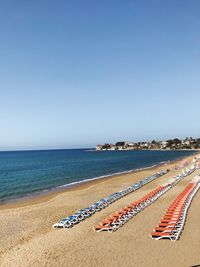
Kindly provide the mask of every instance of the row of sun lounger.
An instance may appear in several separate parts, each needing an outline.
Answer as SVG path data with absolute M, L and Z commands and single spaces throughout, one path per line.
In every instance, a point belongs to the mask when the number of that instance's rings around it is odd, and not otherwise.
M 150 235 L 152 238 L 157 240 L 164 239 L 168 239 L 172 241 L 176 241 L 179 237 L 184 226 L 184 225 L 186 218 L 188 209 L 193 198 L 199 189 L 200 187 L 200 176 L 196 176 L 186 187 L 175 199 L 170 205 L 164 214 L 159 223 L 153 230 L 153 231 Z
M 86 208 L 80 210 L 74 214 L 65 218 L 61 220 L 57 223 L 53 225 L 53 228 L 71 228 L 71 227 L 89 217 L 96 212 L 100 211 L 101 210 L 117 200 L 131 193 L 140 188 L 144 185 L 162 176 L 168 172 L 170 170 L 161 170 L 153 175 L 145 178 L 142 180 L 138 182 L 133 184 L 126 188 L 120 191 L 114 193 L 100 200 Z
M 138 200 L 133 202 L 121 209 L 117 211 L 102 221 L 96 226 L 94 228 L 95 231 L 100 232 L 105 231 L 112 232 L 116 231 L 119 227 L 123 225 L 128 221 L 134 216 L 145 208 L 150 205 L 158 199 L 158 198 L 175 185 L 181 180 L 192 173 L 194 170 L 194 168 L 190 168 L 192 169 L 189 169 L 183 173 L 169 180 L 166 184 L 159 186 Z

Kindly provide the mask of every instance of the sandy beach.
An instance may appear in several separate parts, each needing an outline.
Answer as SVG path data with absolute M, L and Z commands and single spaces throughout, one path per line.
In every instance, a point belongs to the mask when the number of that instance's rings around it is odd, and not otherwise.
M 0 206 L 0 266 L 102 266 L 177 266 L 194 266 L 200 264 L 200 229 L 199 225 L 200 211 L 199 205 L 200 201 L 200 191 L 195 197 L 189 210 L 184 230 L 180 238 L 177 242 L 173 242 L 166 240 L 156 241 L 151 239 L 149 235 L 154 227 L 159 221 L 163 213 L 170 203 L 184 188 L 193 177 L 200 173 L 200 171 L 196 171 L 181 181 L 154 203 L 133 218 L 117 231 L 111 234 L 106 232 L 98 233 L 93 230 L 93 226 L 97 224 L 103 219 L 118 209 L 137 199 L 157 186 L 162 184 L 175 175 L 182 171 L 174 171 L 175 161 L 161 166 L 131 173 L 94 181 L 71 188 L 63 192 L 55 192 L 45 196 L 40 196 L 24 201 Z M 52 229 L 52 224 L 82 208 L 86 207 L 91 204 L 104 197 L 154 173 L 159 170 L 168 168 L 173 169 L 169 173 L 147 184 L 138 190 L 122 198 L 103 210 L 94 214 L 94 215 L 70 229 Z M 190 160 L 195 157 L 191 156 L 186 158 Z

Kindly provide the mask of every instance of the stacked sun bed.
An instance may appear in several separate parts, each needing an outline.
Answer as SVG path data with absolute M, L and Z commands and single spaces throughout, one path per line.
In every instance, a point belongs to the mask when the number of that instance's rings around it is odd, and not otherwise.
M 175 166 L 175 170 L 178 170 L 184 168 L 189 165 L 190 162 L 188 161 L 183 161 L 181 162 L 177 165 Z
M 95 231 L 100 232 L 104 231 L 113 232 L 115 231 L 121 226 L 128 221 L 134 216 L 145 208 L 150 205 L 158 199 L 163 194 L 174 186 L 181 180 L 192 173 L 194 170 L 194 168 L 190 168 L 192 169 L 187 169 L 184 173 L 180 174 L 169 180 L 166 184 L 159 186 L 138 200 L 131 203 L 120 210 L 117 211 L 102 221 L 96 226 L 94 228 Z
M 188 210 L 192 200 L 195 195 L 199 189 L 200 187 L 200 176 L 196 176 L 176 198 L 170 205 L 161 219 L 158 225 L 154 228 L 152 233 L 150 235 L 152 238 L 157 240 L 164 239 L 168 239 L 172 241 L 176 241 L 179 237 L 181 233 L 184 226 Z
M 101 210 L 117 200 L 131 193 L 140 188 L 144 185 L 162 176 L 168 172 L 170 170 L 161 170 L 153 175 L 145 178 L 142 180 L 138 182 L 133 184 L 126 188 L 120 191 L 114 193 L 100 200 L 86 208 L 80 210 L 74 214 L 65 218 L 61 220 L 57 223 L 53 225 L 53 228 L 71 228 L 71 227 L 89 217 L 96 212 L 100 211 Z
M 196 169 L 200 169 L 200 160 L 196 162 Z

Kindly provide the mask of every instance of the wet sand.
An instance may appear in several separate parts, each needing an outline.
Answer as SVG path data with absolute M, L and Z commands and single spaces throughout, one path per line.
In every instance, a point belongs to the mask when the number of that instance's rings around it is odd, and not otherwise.
M 200 214 L 200 191 L 195 197 L 189 210 L 184 230 L 180 238 L 177 242 L 173 242 L 166 240 L 156 241 L 151 239 L 149 235 L 153 228 L 159 221 L 164 211 L 177 194 L 182 191 L 187 184 L 199 171 L 197 171 L 184 179 L 150 206 L 134 217 L 116 232 L 111 234 L 106 232 L 100 233 L 94 232 L 92 228 L 103 219 L 118 209 L 135 200 L 180 172 L 173 170 L 161 177 L 147 184 L 140 189 L 117 201 L 105 209 L 99 212 L 77 225 L 70 229 L 60 229 L 54 230 L 50 227 L 60 219 L 69 215 L 91 204 L 104 197 L 154 173 L 159 170 L 168 168 L 173 169 L 175 162 L 166 165 L 127 174 L 112 177 L 105 179 L 92 181 L 69 189 L 64 192 L 55 192 L 48 195 L 36 197 L 22 202 L 12 203 L 0 206 L 0 266 L 96 266 L 191 266 L 200 264 L 200 226 L 199 222 Z M 194 158 L 194 155 L 187 158 L 190 159 Z

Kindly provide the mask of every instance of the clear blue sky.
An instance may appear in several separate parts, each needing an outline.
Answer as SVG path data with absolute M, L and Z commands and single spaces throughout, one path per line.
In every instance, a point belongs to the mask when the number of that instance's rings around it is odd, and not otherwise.
M 199 121 L 200 103 L 200 0 L 170 0 L 123 1 L 113 0 L 78 0 L 64 1 L 40 0 L 29 1 L 21 0 L 13 0 L 0 2 L 0 149 L 24 149 L 86 147 L 93 146 L 97 143 L 112 142 L 120 140 L 141 140 L 164 139 L 189 136 L 200 137 L 200 125 Z

